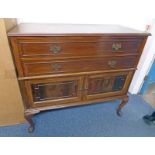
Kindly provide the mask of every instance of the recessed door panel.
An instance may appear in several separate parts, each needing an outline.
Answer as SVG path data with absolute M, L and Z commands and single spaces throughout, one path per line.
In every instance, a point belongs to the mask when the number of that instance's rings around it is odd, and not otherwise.
M 109 73 L 103 74 L 91 75 L 86 78 L 85 85 L 85 96 L 87 99 L 92 98 L 96 99 L 94 98 L 108 97 L 114 95 L 122 95 L 127 92 L 129 84 L 129 82 L 133 73 L 131 72 L 119 72 L 115 73 Z
M 35 80 L 28 80 L 26 83 L 27 92 L 31 90 L 31 92 L 28 92 L 31 103 L 31 106 L 36 107 L 48 105 L 56 105 L 68 103 L 72 102 L 76 102 L 81 100 L 81 90 L 83 83 L 82 77 L 70 77 L 66 78 L 50 78 Z

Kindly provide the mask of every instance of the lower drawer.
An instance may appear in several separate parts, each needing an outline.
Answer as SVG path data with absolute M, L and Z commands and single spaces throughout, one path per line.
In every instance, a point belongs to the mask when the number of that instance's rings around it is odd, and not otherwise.
M 46 62 L 40 61 L 35 62 L 27 61 L 22 63 L 23 68 L 25 77 L 26 76 L 32 76 L 39 75 L 52 74 L 67 73 L 84 72 L 100 70 L 114 70 L 123 69 L 134 68 L 137 64 L 137 57 L 133 56 L 129 56 L 131 57 L 110 57 L 102 58 L 104 57 L 98 58 L 80 59 L 63 60 L 53 61 L 44 61 Z

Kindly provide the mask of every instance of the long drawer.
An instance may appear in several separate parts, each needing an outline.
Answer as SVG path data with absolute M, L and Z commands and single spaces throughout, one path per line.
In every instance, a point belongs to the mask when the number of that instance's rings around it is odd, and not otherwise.
M 86 37 L 82 39 L 73 38 L 73 40 L 67 38 L 63 40 L 60 38 L 58 38 L 54 40 L 54 38 L 50 39 L 42 39 L 35 37 L 37 38 L 33 38 L 25 40 L 20 39 L 18 42 L 18 48 L 20 56 L 21 57 L 41 57 L 39 58 L 45 57 L 49 57 L 52 59 L 62 58 L 66 58 L 71 57 L 69 58 L 78 57 L 90 57 L 106 55 L 129 54 L 138 54 L 142 40 L 141 38 L 121 38 L 117 37 L 111 38 L 98 39 L 98 38 L 91 39 Z
M 123 57 L 102 57 L 98 58 L 80 59 L 61 60 L 45 61 L 28 61 L 22 62 L 22 66 L 23 70 L 25 76 L 31 76 L 38 75 L 53 74 L 65 73 L 84 72 L 92 71 L 105 70 L 116 70 L 123 69 L 134 68 L 137 64 L 137 57 L 133 56 L 125 57 L 121 56 Z

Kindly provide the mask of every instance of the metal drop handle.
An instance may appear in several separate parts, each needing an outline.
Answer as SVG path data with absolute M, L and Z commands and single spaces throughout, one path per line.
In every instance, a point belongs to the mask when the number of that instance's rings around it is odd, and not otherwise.
M 116 51 L 122 48 L 122 44 L 120 43 L 113 43 L 112 46 L 112 50 L 115 51 Z
M 56 54 L 60 53 L 62 48 L 60 47 L 62 46 L 54 45 L 49 47 L 49 51 L 53 53 L 54 54 Z

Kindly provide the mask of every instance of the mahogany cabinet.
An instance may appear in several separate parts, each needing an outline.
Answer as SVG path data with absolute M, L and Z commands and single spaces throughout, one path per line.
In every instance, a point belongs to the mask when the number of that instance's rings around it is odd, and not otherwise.
M 121 99 L 122 101 L 117 109 L 117 113 L 119 116 L 123 106 L 128 102 L 128 98 L 127 94 L 129 86 L 135 71 L 147 38 L 151 34 L 116 25 L 83 25 L 51 24 L 20 24 L 11 30 L 8 34 L 15 66 L 17 71 L 17 75 L 25 108 L 25 118 L 31 124 L 27 131 L 32 132 L 34 129 L 34 123 L 31 118 L 35 114 L 40 112 L 46 110 L 79 105 L 90 104 L 97 102 L 101 102 L 106 100 Z

